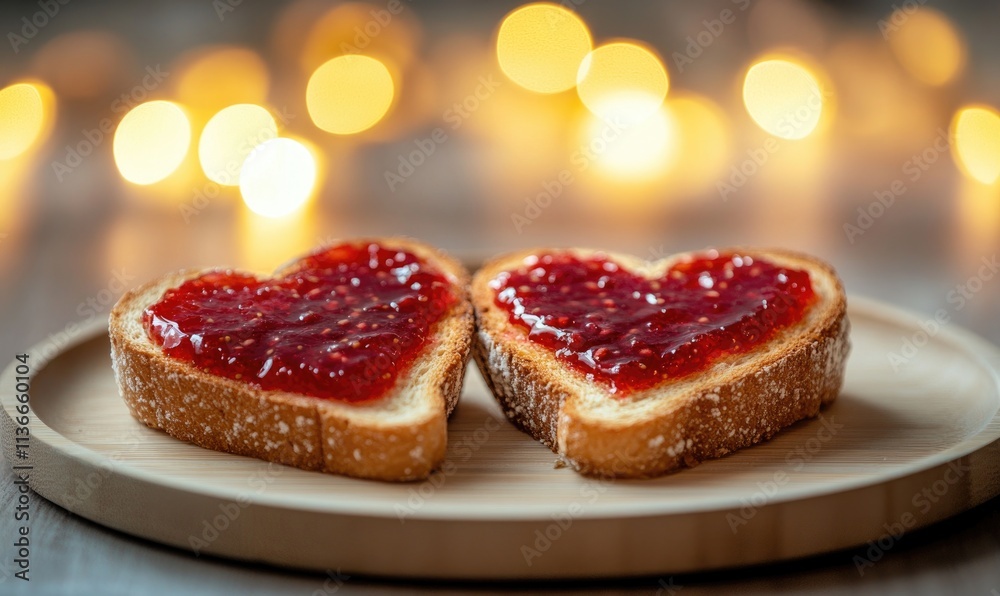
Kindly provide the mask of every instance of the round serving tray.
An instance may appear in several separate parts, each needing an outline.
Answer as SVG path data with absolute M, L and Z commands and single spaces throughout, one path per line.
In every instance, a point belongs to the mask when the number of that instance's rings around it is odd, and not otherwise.
M 797 423 L 767 443 L 655 480 L 602 480 L 583 477 L 558 465 L 555 455 L 505 421 L 474 366 L 470 366 L 464 394 L 450 425 L 448 463 L 427 482 L 392 484 L 326 475 L 212 451 L 182 443 L 131 418 L 117 391 L 111 368 L 106 326 L 92 326 L 45 362 L 38 348 L 30 359 L 30 458 L 14 458 L 16 362 L 0 378 L 4 450 L 13 465 L 30 465 L 30 486 L 45 498 L 109 528 L 200 553 L 349 574 L 446 578 L 556 578 L 667 574 L 780 560 L 880 541 L 890 546 L 900 535 L 965 510 L 1000 494 L 1000 388 L 997 375 L 1000 353 L 994 346 L 966 331 L 948 325 L 937 330 L 918 317 L 869 300 L 851 298 L 852 348 L 843 395 L 818 418 Z

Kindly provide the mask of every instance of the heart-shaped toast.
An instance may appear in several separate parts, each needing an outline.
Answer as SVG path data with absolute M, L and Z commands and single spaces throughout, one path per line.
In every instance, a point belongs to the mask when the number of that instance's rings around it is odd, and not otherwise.
M 799 419 L 813 415 L 838 396 L 849 346 L 846 301 L 841 283 L 832 268 L 816 259 L 783 251 L 738 249 L 686 253 L 651 263 L 630 256 L 577 249 L 528 251 L 497 258 L 474 276 L 471 290 L 479 328 L 473 354 L 509 419 L 561 455 L 582 472 L 606 476 L 635 477 L 654 476 L 759 442 Z
M 126 294 L 111 312 L 112 356 L 121 393 L 134 416 L 148 425 L 204 447 L 317 470 L 368 478 L 406 480 L 424 477 L 442 461 L 446 445 L 446 421 L 460 394 L 472 326 L 466 272 L 458 263 L 427 246 L 406 239 L 360 239 L 326 247 L 289 264 L 269 279 L 230 270 L 183 272 L 167 276 Z

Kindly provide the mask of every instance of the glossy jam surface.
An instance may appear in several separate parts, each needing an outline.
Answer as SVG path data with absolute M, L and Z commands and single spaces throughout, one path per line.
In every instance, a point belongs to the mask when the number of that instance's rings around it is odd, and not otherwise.
M 553 350 L 560 358 L 620 396 L 652 386 L 665 379 L 676 379 L 704 370 L 727 355 L 749 351 L 771 338 L 779 330 L 799 322 L 815 298 L 808 273 L 745 256 L 711 251 L 674 266 L 660 279 L 650 280 L 627 271 L 601 255 L 582 259 L 567 253 L 546 253 L 528 257 L 518 269 L 501 273 L 491 283 L 497 305 L 508 312 L 510 321 L 527 329 L 529 339 Z
M 243 381 L 267 390 L 279 390 L 352 402 L 373 400 L 383 396 L 414 361 L 431 337 L 432 329 L 455 301 L 448 280 L 413 254 L 375 245 L 340 245 L 301 259 L 285 277 L 261 280 L 241 273 L 212 272 L 167 291 L 161 301 L 145 310 L 143 323 L 151 339 L 170 356 L 187 362 L 211 374 Z

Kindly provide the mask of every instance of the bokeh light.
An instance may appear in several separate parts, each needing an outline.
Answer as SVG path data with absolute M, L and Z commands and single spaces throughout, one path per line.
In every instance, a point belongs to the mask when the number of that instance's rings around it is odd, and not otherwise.
M 883 22 L 883 33 L 888 39 L 890 47 L 903 67 L 916 79 L 928 85 L 937 86 L 945 84 L 953 80 L 964 68 L 966 57 L 965 44 L 956 28 L 946 16 L 933 9 L 922 7 L 916 10 L 899 8 Z
M 357 133 L 372 127 L 384 117 L 392 103 L 394 94 L 394 84 L 391 74 L 383 63 L 371 57 L 358 55 L 347 55 L 333 58 L 318 68 L 310 78 L 306 93 L 307 108 L 315 125 L 326 132 L 344 135 Z
M 859 185 L 880 185 L 885 175 L 880 168 L 865 167 L 870 164 L 867 150 L 873 150 L 882 155 L 908 155 L 915 151 L 922 151 L 930 141 L 942 117 L 934 102 L 913 100 L 928 90 L 905 73 L 883 39 L 874 35 L 851 35 L 841 37 L 829 51 L 824 61 L 824 67 L 829 70 L 830 77 L 837 82 L 836 104 L 837 112 L 836 137 L 853 148 L 844 156 L 848 161 L 857 160 L 857 166 L 850 166 Z M 828 104 L 824 108 L 823 124 L 828 121 L 832 106 Z
M 313 192 L 317 175 L 316 159 L 305 145 L 295 140 L 286 138 L 277 138 L 266 141 L 255 148 L 245 160 L 240 175 L 240 190 L 246 206 L 255 213 L 268 217 L 277 218 L 292 214 L 304 206 Z
M 262 104 L 267 100 L 270 79 L 266 65 L 260 56 L 252 50 L 237 46 L 211 46 L 206 48 L 201 48 L 182 58 L 176 66 L 171 67 L 180 72 L 175 95 L 181 104 L 205 120 L 226 106 L 243 103 Z
M 268 110 L 260 106 L 252 104 L 237 104 L 223 109 L 210 119 L 202 132 L 199 143 L 199 158 L 202 169 L 209 179 L 220 184 L 234 186 L 239 185 L 239 173 L 245 159 L 255 147 L 266 141 L 276 138 L 278 133 L 276 122 Z
M 609 190 L 627 188 L 632 195 L 627 198 L 618 197 L 612 202 L 616 206 L 647 209 L 681 199 L 690 200 L 703 198 L 707 189 L 714 189 L 717 182 L 732 165 L 732 135 L 726 114 L 715 102 L 704 96 L 688 92 L 670 95 L 659 110 L 639 125 L 622 129 L 619 134 L 614 127 L 592 115 L 582 122 L 580 140 L 585 146 L 583 156 L 592 159 L 594 176 L 590 181 L 600 183 L 598 187 Z
M 421 24 L 412 5 L 407 2 L 342 2 L 332 3 L 313 0 L 298 0 L 283 9 L 274 24 L 271 36 L 271 55 L 277 58 L 276 62 L 287 67 L 280 70 L 282 84 L 275 89 L 279 97 L 271 99 L 299 114 L 308 112 L 304 94 L 299 91 L 311 74 L 332 58 L 345 55 L 361 55 L 376 59 L 386 67 L 393 80 L 393 98 L 385 115 L 372 127 L 351 139 L 353 147 L 356 142 L 374 143 L 396 141 L 422 128 L 441 115 L 439 88 L 435 85 L 434 74 L 424 60 L 419 60 L 423 34 Z M 344 139 L 323 139 L 325 151 Z
M 679 194 L 686 193 L 695 196 L 702 196 L 706 189 L 713 188 L 723 173 L 731 164 L 731 135 L 727 118 L 723 110 L 709 98 L 691 93 L 670 95 L 664 106 L 676 127 L 676 144 L 679 149 L 673 160 L 673 169 L 670 173 L 669 186 L 672 191 Z
M 0 160 L 7 160 L 21 155 L 38 141 L 45 129 L 47 117 L 45 95 L 51 95 L 51 91 L 38 84 L 30 83 L 17 83 L 0 90 Z
M 513 81 L 524 88 L 541 93 L 556 93 L 575 87 L 580 64 L 592 49 L 591 37 L 586 25 L 575 13 L 563 7 L 548 3 L 537 3 L 521 7 L 511 13 L 503 20 L 497 36 L 497 56 L 501 69 Z
M 639 123 L 659 110 L 669 89 L 669 79 L 665 68 L 660 58 L 650 50 L 631 42 L 614 42 L 596 48 L 585 57 L 579 66 L 577 89 L 581 100 L 590 111 L 601 118 L 611 121 L 618 120 L 627 125 Z
M 678 149 L 677 125 L 671 113 L 662 107 L 642 121 L 641 125 L 623 127 L 594 116 L 591 117 L 587 128 L 586 141 L 595 158 L 595 163 L 602 174 L 615 179 L 637 182 L 661 178 L 670 170 Z
M 158 100 L 140 104 L 126 114 L 119 124 L 114 136 L 113 151 L 115 161 L 122 176 L 132 183 L 143 185 L 153 184 L 166 178 L 178 168 L 186 156 L 191 140 L 191 128 L 189 120 L 183 109 L 173 102 Z
M 632 127 L 624 131 L 621 138 L 610 143 L 608 149 L 598 162 L 606 169 L 617 175 L 634 180 L 660 177 L 670 170 L 677 151 L 677 125 L 670 113 L 662 109 L 654 113 L 639 126 Z
M 958 165 L 966 175 L 984 184 L 993 184 L 1000 176 L 1000 114 L 989 106 L 971 106 L 958 110 L 952 122 L 953 154 Z
M 364 131 L 363 139 L 372 142 L 392 142 L 423 131 L 431 123 L 438 124 L 442 116 L 441 98 L 441 90 L 437 85 L 437 76 L 426 63 L 415 62 L 404 72 L 394 70 L 387 65 L 392 76 L 394 89 L 394 96 L 385 117 L 380 120 L 376 126 Z
M 317 244 L 328 238 L 343 237 L 349 235 L 349 231 L 342 232 L 331 222 L 315 217 L 312 211 L 307 207 L 299 211 L 280 218 L 267 217 L 244 208 L 240 211 L 237 221 L 237 244 L 239 251 L 238 268 L 268 276 L 288 263 L 289 255 L 299 255 L 308 253 L 315 249 Z M 229 252 L 220 262 L 226 262 L 225 259 L 233 259 Z
M 752 119 L 765 131 L 772 135 L 786 139 L 802 139 L 814 131 L 820 121 L 825 101 L 824 93 L 817 78 L 804 66 L 786 59 L 767 59 L 755 63 L 749 69 L 744 80 L 743 93 L 744 104 Z
M 448 111 L 437 110 L 434 116 L 453 140 L 437 149 L 442 154 L 465 154 L 474 159 L 477 184 L 497 190 L 497 200 L 486 199 L 485 204 L 502 211 L 508 210 L 513 201 L 521 201 L 516 191 L 503 192 L 499 189 L 530 188 L 562 167 L 571 139 L 575 142 L 579 125 L 574 116 L 582 111 L 578 99 L 571 92 L 542 97 L 508 81 L 502 73 L 484 75 L 483 66 L 496 62 L 496 41 L 463 33 L 442 38 L 428 54 L 428 64 L 435 74 L 435 85 Z M 448 172 L 452 162 L 443 155 L 434 156 L 426 167 L 426 176 L 454 176 Z M 475 158 L 460 146 L 468 142 L 485 147 L 481 158 Z

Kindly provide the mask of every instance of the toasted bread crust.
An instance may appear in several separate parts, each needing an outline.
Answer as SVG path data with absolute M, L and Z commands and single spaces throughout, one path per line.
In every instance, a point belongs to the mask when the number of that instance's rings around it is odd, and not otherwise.
M 580 374 L 559 362 L 551 352 L 527 339 L 525 330 L 508 322 L 507 313 L 496 307 L 489 281 L 502 271 L 518 267 L 523 258 L 540 250 L 525 251 L 500 257 L 484 266 L 473 279 L 472 296 L 477 318 L 477 333 L 472 352 L 487 382 L 508 418 L 517 426 L 551 448 L 583 474 L 613 477 L 653 477 L 717 457 L 770 438 L 785 426 L 817 414 L 822 406 L 832 402 L 840 392 L 849 345 L 845 295 L 840 281 L 831 267 L 813 258 L 783 250 L 726 249 L 778 261 L 809 271 L 815 285 L 826 289 L 803 322 L 747 355 L 738 355 L 680 385 L 671 379 L 633 399 L 621 399 L 606 393 L 598 413 L 580 388 L 603 391 Z M 650 269 L 635 257 L 605 253 L 619 263 L 638 272 Z M 676 255 L 651 267 L 659 271 L 687 255 Z M 571 249 L 584 255 L 594 251 Z
M 447 419 L 458 402 L 469 356 L 473 321 L 472 308 L 468 298 L 468 274 L 458 262 L 428 246 L 403 238 L 366 238 L 347 241 L 353 244 L 374 242 L 415 253 L 450 278 L 457 302 L 435 327 L 433 340 L 387 395 L 371 404 L 354 404 L 274 391 L 263 391 L 245 383 L 208 374 L 187 363 L 169 357 L 134 328 L 143 309 L 161 298 L 164 291 L 204 272 L 181 272 L 158 279 L 126 293 L 110 313 L 111 359 L 123 399 L 134 417 L 179 439 L 213 450 L 254 457 L 306 469 L 380 480 L 403 481 L 425 478 L 443 461 L 447 442 Z M 418 392 L 404 403 L 403 393 Z

